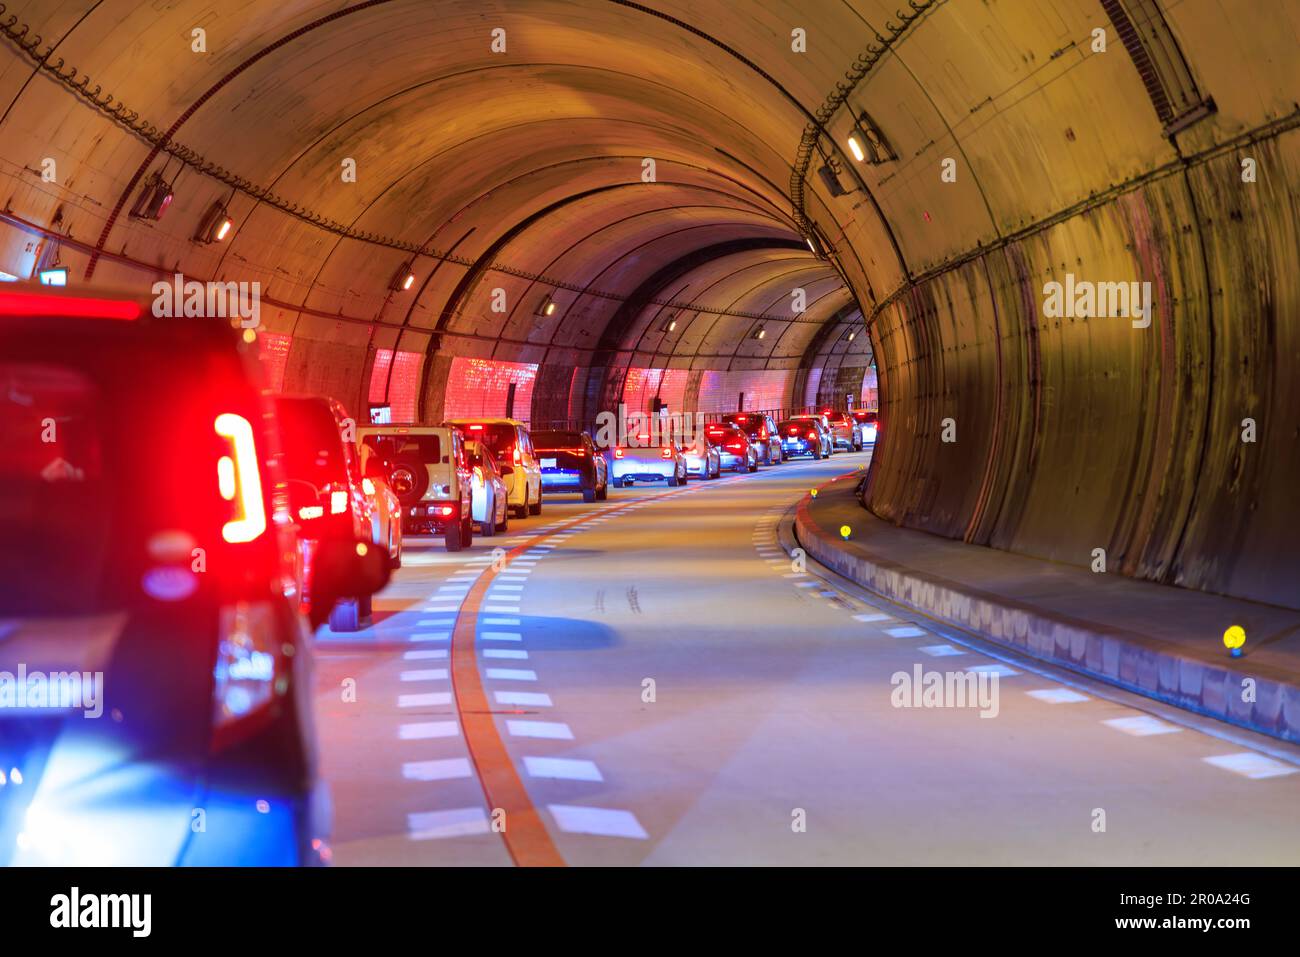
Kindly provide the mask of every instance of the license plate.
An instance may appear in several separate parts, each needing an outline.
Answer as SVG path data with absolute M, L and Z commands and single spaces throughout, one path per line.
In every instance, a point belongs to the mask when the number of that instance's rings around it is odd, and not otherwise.
M 541 468 L 557 468 L 557 458 L 541 458 Z

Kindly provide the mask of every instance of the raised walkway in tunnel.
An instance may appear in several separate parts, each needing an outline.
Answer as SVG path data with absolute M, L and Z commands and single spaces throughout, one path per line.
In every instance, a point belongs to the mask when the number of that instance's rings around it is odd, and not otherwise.
M 1162 585 L 947 539 L 884 522 L 862 507 L 858 493 L 861 473 L 835 479 L 800 501 L 795 522 L 800 543 L 817 561 L 884 597 L 1017 650 L 1152 697 L 1285 740 L 1300 741 L 1300 611 Z M 1243 627 L 1248 638 L 1241 657 L 1231 658 L 1224 645 L 1223 634 L 1232 625 Z M 852 531 L 846 541 L 840 531 L 845 525 Z

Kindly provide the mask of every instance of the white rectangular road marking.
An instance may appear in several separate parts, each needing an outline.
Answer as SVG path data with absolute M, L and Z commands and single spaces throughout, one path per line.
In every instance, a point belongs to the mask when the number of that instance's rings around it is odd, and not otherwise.
M 972 667 L 966 670 L 978 673 L 984 673 L 995 674 L 1001 677 L 1010 677 L 1019 675 L 1019 672 L 1007 666 L 1000 664 L 987 664 Z
M 437 648 L 433 649 L 417 649 L 405 652 L 402 659 L 411 661 L 418 660 L 445 659 L 448 657 L 448 649 L 444 648 Z
M 522 636 L 518 633 L 499 631 L 485 631 L 479 636 L 486 641 L 522 641 Z
M 1087 696 L 1078 693 L 1068 688 L 1037 689 L 1027 692 L 1029 696 L 1041 701 L 1052 704 L 1069 703 L 1075 703 L 1090 700 Z
M 403 724 L 399 726 L 399 740 L 421 740 L 437 738 L 454 737 L 459 736 L 459 727 L 457 721 L 438 721 Z
M 422 619 L 417 622 L 417 627 L 449 627 L 454 624 L 454 618 L 439 618 L 437 619 Z
M 486 605 L 484 611 L 492 613 L 519 613 L 521 608 L 517 605 L 510 606 L 502 605 Z
M 437 590 L 438 594 L 446 593 L 448 598 L 454 595 L 462 596 L 467 593 L 469 589 L 469 585 L 442 585 Z M 436 597 L 431 599 L 434 601 L 441 600 Z
M 411 635 L 408 640 L 411 642 L 437 642 L 449 640 L 450 632 L 438 632 L 416 633 Z
M 865 613 L 863 614 L 857 614 L 852 617 L 859 622 L 874 622 L 890 620 L 891 616 L 881 613 Z
M 795 583 L 795 587 L 802 588 L 810 588 L 817 587 L 818 583 L 814 581 L 808 581 L 806 582 L 799 582 Z
M 503 573 L 497 576 L 496 581 L 503 582 L 527 582 L 527 572 L 515 572 L 513 573 Z
M 483 624 L 488 625 L 511 626 L 518 626 L 520 622 L 519 618 L 497 617 L 488 617 L 483 619 Z
M 486 812 L 481 806 L 448 810 L 407 814 L 408 839 L 413 840 L 428 840 L 490 833 L 489 820 Z
M 447 669 L 422 669 L 414 670 L 402 671 L 400 675 L 400 681 L 405 682 L 445 680 L 449 677 Z
M 566 833 L 585 834 L 646 840 L 649 836 L 631 811 L 551 804 L 548 808 L 560 829 Z
M 403 708 L 410 707 L 444 706 L 451 704 L 451 694 L 447 692 L 436 692 L 438 693 L 404 694 L 398 696 L 398 706 Z
M 805 577 L 807 573 L 803 572 L 797 572 L 793 573 L 787 573 L 782 577 L 791 578 L 800 578 Z
M 597 766 L 589 760 L 524 756 L 523 761 L 530 777 L 601 782 L 603 778 Z
M 1283 776 L 1295 773 L 1298 769 L 1295 766 L 1255 752 L 1240 752 L 1231 754 L 1208 757 L 1202 760 L 1212 765 L 1252 779 L 1260 779 Z
M 504 659 L 528 659 L 528 652 L 520 649 L 484 648 L 482 652 L 483 657 L 487 658 Z
M 486 668 L 486 677 L 490 679 L 505 680 L 528 681 L 537 681 L 537 672 L 527 669 Z
M 1133 736 L 1147 736 L 1180 732 L 1183 729 L 1148 715 L 1140 715 L 1131 717 L 1104 720 L 1103 724 Z
M 967 653 L 948 644 L 938 644 L 940 645 L 922 646 L 917 649 L 928 655 L 937 657 L 942 656 L 958 656 Z
M 524 586 L 521 584 L 516 584 L 494 583 L 492 587 L 492 592 L 518 592 L 522 591 Z
M 924 630 L 909 626 L 885 629 L 886 633 L 893 637 L 899 638 L 920 637 L 928 634 Z
M 574 736 L 569 726 L 562 722 L 554 722 L 523 720 L 508 720 L 506 722 L 508 731 L 513 736 L 517 737 L 538 738 L 560 740 L 573 740 Z
M 494 698 L 498 704 L 509 705 L 551 707 L 553 703 L 549 695 L 544 693 L 538 693 L 507 691 L 494 691 Z
M 472 777 L 472 772 L 467 758 L 453 758 L 403 763 L 403 777 L 408 780 L 433 781 L 466 778 Z

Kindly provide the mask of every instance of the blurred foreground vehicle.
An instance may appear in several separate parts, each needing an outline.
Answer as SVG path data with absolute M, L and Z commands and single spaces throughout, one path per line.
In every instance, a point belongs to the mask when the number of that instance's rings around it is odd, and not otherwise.
M 223 321 L 151 318 L 133 302 L 39 293 L 20 287 L 0 292 L 0 769 L 0 863 L 23 865 L 294 865 L 328 858 L 328 799 L 317 779 L 309 632 L 298 608 L 294 522 L 273 453 L 278 439 L 259 383 L 256 356 Z M 369 594 L 386 584 L 384 557 L 364 541 L 324 545 L 315 560 L 313 625 L 337 596 Z
M 531 434 L 541 471 L 541 486 L 544 491 L 581 491 L 585 503 L 608 498 L 608 463 L 586 431 L 538 431 Z
M 388 553 L 391 568 L 401 568 L 403 540 L 401 503 L 391 486 L 391 463 L 367 446 L 358 446 L 362 476 L 362 489 L 370 505 L 372 542 Z
M 454 552 L 469 546 L 473 538 L 472 479 L 461 433 L 454 428 L 414 426 L 368 426 L 358 429 L 358 440 L 391 463 L 391 485 L 403 508 L 403 529 L 406 534 L 434 534 L 443 536 L 446 550 Z

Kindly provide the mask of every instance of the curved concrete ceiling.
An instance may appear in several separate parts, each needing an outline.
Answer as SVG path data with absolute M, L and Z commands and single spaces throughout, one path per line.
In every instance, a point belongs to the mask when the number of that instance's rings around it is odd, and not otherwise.
M 433 372 L 457 355 L 536 363 L 549 418 L 587 407 L 637 366 L 734 374 L 782 374 L 788 406 L 856 392 L 873 357 L 879 364 L 884 429 L 867 496 L 879 515 L 946 535 L 1084 564 L 1098 547 L 1125 573 L 1294 605 L 1295 591 L 1275 560 L 1288 549 L 1278 513 L 1300 517 L 1285 478 L 1298 470 L 1297 328 L 1299 10 L 1295 4 L 1225 4 L 1211 0 L 850 0 L 812 5 L 775 0 L 745 4 L 615 0 L 370 0 L 366 2 L 32 2 L 9 4 L 0 52 L 0 179 L 5 189 L 0 268 L 34 265 L 33 237 L 56 235 L 83 282 L 138 282 L 141 267 L 264 283 L 268 329 L 292 334 L 315 385 L 362 397 L 376 347 L 422 352 L 428 413 L 441 407 Z M 1045 316 L 1042 285 L 1070 274 L 1093 282 L 1152 282 L 1154 323 L 1139 331 L 1118 320 Z M 175 206 L 156 224 L 126 215 L 149 173 L 178 174 Z M 228 202 L 238 231 L 220 247 L 193 242 L 194 225 L 216 201 Z M 419 281 L 408 295 L 388 290 L 394 271 L 409 261 Z M 849 136 L 876 143 L 868 162 L 849 155 Z M 1243 449 L 1242 420 L 1257 421 L 1263 438 Z M 193 28 L 206 29 L 207 53 L 191 51 Z M 46 157 L 59 165 L 52 183 L 38 176 Z M 791 311 L 793 290 L 805 290 L 807 311 Z M 555 314 L 536 315 L 542 296 L 554 296 Z M 356 183 L 341 179 L 344 161 L 356 161 Z

